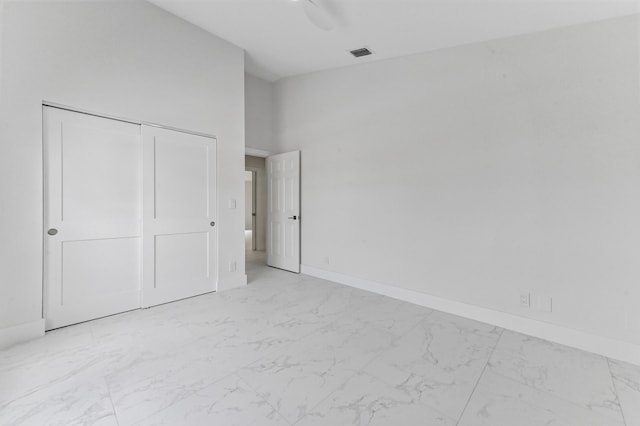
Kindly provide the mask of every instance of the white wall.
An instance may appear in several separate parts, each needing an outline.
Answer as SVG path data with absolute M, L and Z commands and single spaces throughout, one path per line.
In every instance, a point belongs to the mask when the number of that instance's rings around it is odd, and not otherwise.
M 273 84 L 267 81 L 246 73 L 245 78 L 245 92 L 246 122 L 245 126 L 246 140 L 246 147 L 268 151 L 272 150 L 273 138 Z
M 640 119 L 637 18 L 628 17 L 494 41 L 279 80 L 274 91 L 274 146 L 277 151 L 302 150 L 302 265 L 509 313 L 640 345 Z M 553 297 L 553 314 L 519 307 L 520 291 Z
M 2 25 L 2 96 L 0 100 L 0 191 L 3 200 L 0 206 L 1 241 L 0 246 L 0 329 L 31 323 L 42 317 L 42 169 L 41 105 L 44 100 L 92 111 L 218 135 L 219 227 L 219 289 L 245 284 L 243 231 L 244 201 L 244 70 L 242 50 L 191 25 L 146 2 L 125 1 L 117 2 L 11 2 L 4 5 Z M 228 261 L 237 261 L 237 272 L 229 274 Z M 237 209 L 229 211 L 227 201 L 232 198 L 237 200 Z
M 254 238 L 256 238 L 256 250 L 266 250 L 266 224 L 267 202 L 267 184 L 265 158 L 263 158 L 252 156 L 245 156 L 245 167 L 249 168 L 256 171 L 256 228 L 254 231 Z
M 245 73 L 245 141 L 246 147 L 255 149 L 274 154 L 273 129 L 273 83 Z M 245 166 L 257 170 L 257 185 L 256 228 L 254 232 L 257 250 L 266 250 L 266 220 L 267 188 L 265 162 L 263 158 L 246 155 Z

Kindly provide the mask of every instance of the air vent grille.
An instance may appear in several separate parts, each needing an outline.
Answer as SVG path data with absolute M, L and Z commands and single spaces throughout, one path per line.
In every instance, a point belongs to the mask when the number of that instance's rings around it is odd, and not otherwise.
M 367 48 L 358 48 L 360 49 L 351 50 L 350 52 L 355 58 L 360 57 L 370 55 L 373 53 Z

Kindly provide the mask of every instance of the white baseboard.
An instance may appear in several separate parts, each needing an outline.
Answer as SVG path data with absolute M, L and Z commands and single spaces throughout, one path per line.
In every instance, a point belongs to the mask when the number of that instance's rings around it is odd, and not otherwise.
M 0 348 L 4 348 L 26 341 L 34 339 L 38 337 L 44 336 L 45 330 L 45 323 L 44 318 L 31 322 L 0 329 Z
M 230 279 L 218 282 L 217 289 L 218 292 L 223 291 L 234 288 L 242 287 L 247 285 L 248 280 L 246 274 L 238 275 L 238 278 L 234 279 Z
M 301 273 L 346 285 L 437 310 L 497 326 L 503 328 L 594 353 L 635 364 L 640 366 L 640 345 L 604 337 L 557 325 L 464 303 L 442 298 L 411 290 L 349 276 L 301 264 Z

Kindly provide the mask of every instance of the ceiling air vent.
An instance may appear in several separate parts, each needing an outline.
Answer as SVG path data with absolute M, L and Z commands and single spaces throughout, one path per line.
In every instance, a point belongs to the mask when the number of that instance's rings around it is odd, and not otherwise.
M 350 51 L 350 53 L 355 57 L 360 57 L 370 55 L 373 53 L 367 48 L 360 48 Z

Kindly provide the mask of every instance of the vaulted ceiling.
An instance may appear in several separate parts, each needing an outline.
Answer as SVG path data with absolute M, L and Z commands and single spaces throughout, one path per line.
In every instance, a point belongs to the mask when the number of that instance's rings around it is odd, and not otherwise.
M 637 13 L 638 7 L 636 1 L 524 0 L 493 1 L 485 0 L 311 0 L 324 6 L 335 22 L 335 28 L 328 31 L 320 29 L 309 20 L 304 10 L 304 3 L 309 0 L 150 0 L 156 5 L 246 50 L 246 72 L 273 81 L 283 77 L 432 50 L 573 25 Z M 355 58 L 347 51 L 368 46 L 375 54 L 361 58 Z

